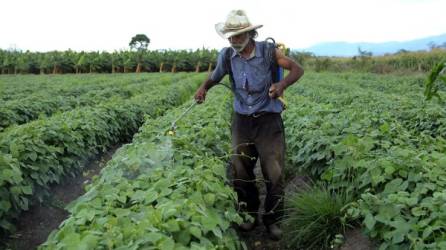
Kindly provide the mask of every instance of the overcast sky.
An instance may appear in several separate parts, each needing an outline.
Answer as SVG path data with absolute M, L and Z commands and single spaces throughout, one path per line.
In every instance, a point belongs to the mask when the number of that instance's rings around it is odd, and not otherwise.
M 131 37 L 139 33 L 146 34 L 151 40 L 149 49 L 172 49 L 219 48 L 227 46 L 227 42 L 219 37 L 214 30 L 214 23 L 223 22 L 231 9 L 244 9 L 253 24 L 264 24 L 263 28 L 259 29 L 259 40 L 271 36 L 293 48 L 305 48 L 321 42 L 333 41 L 366 42 L 401 41 L 446 33 L 446 0 L 291 0 L 287 1 L 275 0 L 270 1 L 262 0 L 157 0 L 153 1 L 127 0 L 2 0 L 0 4 L 0 49 L 15 48 L 34 51 L 65 50 L 69 48 L 76 50 L 105 50 L 109 51 L 127 49 Z

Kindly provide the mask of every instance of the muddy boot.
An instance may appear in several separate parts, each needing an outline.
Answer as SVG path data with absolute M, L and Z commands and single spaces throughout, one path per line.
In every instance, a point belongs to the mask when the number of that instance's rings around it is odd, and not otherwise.
M 281 239 L 282 235 L 282 231 L 277 223 L 267 226 L 267 227 L 270 239 L 274 240 L 275 241 L 279 241 Z

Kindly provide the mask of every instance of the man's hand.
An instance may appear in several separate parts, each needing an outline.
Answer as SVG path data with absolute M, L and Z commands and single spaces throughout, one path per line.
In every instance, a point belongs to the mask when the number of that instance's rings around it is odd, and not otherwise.
M 204 86 L 201 86 L 196 92 L 194 97 L 197 103 L 200 104 L 204 102 L 205 101 L 206 93 L 207 92 Z
M 272 84 L 269 90 L 269 94 L 270 98 L 277 98 L 281 96 L 283 96 L 283 91 L 284 93 L 285 88 L 284 84 L 281 82 L 273 84 Z

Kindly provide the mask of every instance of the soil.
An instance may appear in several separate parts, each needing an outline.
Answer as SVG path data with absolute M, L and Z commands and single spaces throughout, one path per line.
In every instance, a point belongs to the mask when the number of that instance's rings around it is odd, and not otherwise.
M 345 234 L 345 240 L 344 244 L 340 247 L 340 250 L 371 250 L 378 249 L 378 247 L 366 236 L 362 233 L 360 228 L 353 228 L 355 229 L 348 230 Z
M 122 144 L 117 144 L 104 153 L 88 161 L 84 167 L 83 172 L 74 177 L 67 177 L 58 184 L 51 187 L 49 193 L 52 195 L 42 203 L 31 206 L 29 210 L 22 213 L 16 223 L 17 231 L 7 239 L 5 239 L 5 245 L 0 245 L 0 249 L 23 250 L 37 249 L 39 245 L 46 241 L 48 236 L 53 230 L 57 229 L 61 222 L 67 218 L 69 214 L 64 208 L 69 203 L 85 193 L 85 185 L 89 184 L 94 176 L 98 175 L 100 171 L 111 158 L 114 153 Z
M 253 231 L 249 232 L 239 232 L 241 239 L 244 240 L 249 250 L 273 250 L 284 249 L 283 242 L 279 241 L 274 241 L 269 238 L 268 232 L 266 228 L 263 224 L 261 216 L 259 216 L 259 224 Z M 309 178 L 302 176 L 295 176 L 286 181 L 285 194 L 298 191 L 303 189 L 309 182 Z M 255 169 L 256 179 L 258 180 L 257 185 L 259 191 L 261 203 L 260 210 L 260 214 L 264 213 L 264 201 L 266 194 L 266 188 L 261 171 L 259 161 Z

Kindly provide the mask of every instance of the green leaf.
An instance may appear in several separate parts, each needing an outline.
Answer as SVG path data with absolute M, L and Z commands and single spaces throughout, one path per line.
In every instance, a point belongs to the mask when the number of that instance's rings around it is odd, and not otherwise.
M 0 210 L 4 211 L 8 211 L 11 207 L 11 203 L 9 201 L 5 200 L 0 200 Z
M 31 186 L 22 186 L 22 190 L 24 194 L 26 194 L 30 195 L 34 192 L 33 191 Z
M 411 228 L 409 223 L 405 221 L 401 218 L 398 218 L 393 222 L 390 224 L 396 229 L 392 231 L 391 230 L 390 235 L 392 235 L 392 243 L 397 244 L 403 242 L 410 229 Z
M 87 220 L 88 221 L 92 221 L 96 214 L 96 211 L 89 208 L 84 208 L 79 211 L 76 216 L 78 218 L 82 218 Z
M 201 229 L 195 226 L 191 226 L 189 229 L 189 232 L 194 236 L 199 239 L 201 238 L 202 234 L 202 233 Z
M 211 206 L 213 206 L 215 202 L 216 197 L 215 194 L 207 193 L 209 194 L 204 195 L 204 200 L 206 204 L 206 205 Z
M 37 153 L 34 151 L 33 151 L 29 153 L 28 156 L 32 161 L 36 161 L 37 157 Z
M 191 240 L 191 234 L 190 232 L 185 230 L 181 230 L 178 235 L 177 237 L 177 241 L 183 245 L 187 246 Z
M 150 242 L 155 243 L 157 242 L 164 237 L 164 235 L 160 233 L 156 232 L 150 232 L 146 234 L 145 235 L 145 239 L 149 241 Z
M 365 217 L 364 222 L 366 226 L 366 227 L 368 230 L 372 230 L 376 223 L 376 221 L 374 217 L 371 213 L 368 213 Z
M 385 124 L 382 124 L 379 128 L 382 133 L 388 133 L 390 131 L 390 127 L 388 123 L 383 123 Z
M 176 232 L 180 231 L 180 227 L 178 223 L 175 219 L 170 219 L 168 222 L 167 220 L 166 227 L 169 232 Z
M 131 197 L 131 200 L 134 202 L 140 202 L 144 200 L 146 195 L 146 192 L 141 190 L 137 190 Z
M 423 238 L 426 239 L 433 233 L 432 227 L 430 226 L 429 226 L 425 228 L 422 235 Z
M 159 244 L 159 249 L 168 250 L 173 250 L 175 246 L 175 241 L 174 243 L 173 239 L 165 237 Z
M 399 191 L 403 191 L 406 189 L 400 189 L 402 188 L 401 183 L 402 185 L 403 181 L 401 178 L 396 178 L 386 184 L 384 189 L 383 194 L 388 194 L 395 193 Z
M 80 241 L 80 235 L 76 233 L 70 233 L 65 236 L 63 240 L 64 245 L 68 248 L 66 249 L 74 249 L 79 245 Z
M 424 211 L 422 207 L 415 207 L 411 209 L 412 214 L 417 217 L 423 216 L 427 214 L 425 210 Z
M 201 223 L 206 231 L 210 231 L 214 229 L 217 226 L 218 222 L 217 220 L 209 216 L 202 216 L 201 219 Z
M 146 193 L 146 195 L 144 201 L 145 204 L 150 204 L 156 200 L 158 199 L 158 193 L 156 191 L 150 190 Z
M 223 238 L 223 235 L 220 228 L 216 227 L 213 229 L 212 230 L 213 234 L 219 238 Z
M 94 235 L 85 235 L 87 236 L 83 237 L 79 244 L 77 249 L 84 250 L 86 250 L 95 249 L 99 240 L 99 237 Z

